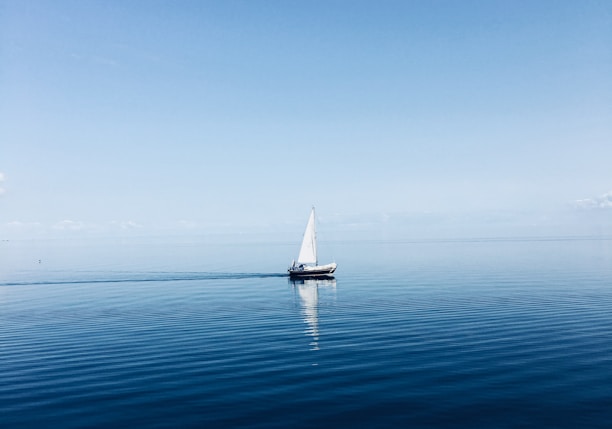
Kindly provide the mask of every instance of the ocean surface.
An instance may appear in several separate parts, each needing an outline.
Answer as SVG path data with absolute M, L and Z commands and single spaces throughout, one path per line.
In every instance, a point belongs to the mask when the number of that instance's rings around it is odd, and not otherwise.
M 546 238 L 395 241 L 320 241 L 321 262 L 337 261 L 339 267 L 334 280 L 292 282 L 283 274 L 300 245 L 257 239 L 202 237 L 196 238 L 33 240 L 0 241 L 0 428 L 160 427 L 167 428 L 447 427 L 452 428 L 612 428 L 612 238 Z

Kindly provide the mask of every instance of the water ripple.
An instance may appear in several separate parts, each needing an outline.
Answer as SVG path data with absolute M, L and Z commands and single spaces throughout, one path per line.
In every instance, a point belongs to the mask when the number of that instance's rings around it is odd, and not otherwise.
M 606 271 L 581 270 L 568 277 L 564 271 L 517 272 L 510 270 L 480 272 L 471 268 L 458 272 L 415 273 L 411 278 L 390 273 L 378 278 L 370 273 L 345 275 L 332 282 L 289 283 L 284 274 L 269 273 L 153 272 L 62 273 L 52 279 L 2 283 L 0 302 L 0 348 L 2 423 L 8 427 L 62 426 L 71 427 L 131 425 L 157 427 L 321 427 L 333 422 L 340 426 L 551 427 L 606 427 L 612 417 L 609 405 L 612 393 L 612 282 Z

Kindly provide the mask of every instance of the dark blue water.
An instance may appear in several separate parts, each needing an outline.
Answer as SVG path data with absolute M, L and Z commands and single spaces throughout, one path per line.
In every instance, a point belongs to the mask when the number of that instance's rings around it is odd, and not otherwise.
M 477 428 L 554 427 L 558 428 L 595 427 L 608 428 L 612 423 L 612 241 L 605 239 L 571 239 L 473 240 L 402 242 L 320 242 L 323 260 L 334 255 L 339 267 L 335 281 L 290 282 L 282 273 L 297 251 L 296 244 L 233 240 L 225 241 L 203 239 L 185 240 L 12 241 L 0 243 L 0 426 L 8 428 L 37 427 L 454 427 Z

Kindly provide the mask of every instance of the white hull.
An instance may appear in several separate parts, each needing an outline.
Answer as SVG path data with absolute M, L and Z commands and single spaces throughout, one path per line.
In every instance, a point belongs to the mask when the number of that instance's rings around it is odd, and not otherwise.
M 337 263 L 333 263 L 325 265 L 319 266 L 299 265 L 295 266 L 291 266 L 288 270 L 289 276 L 304 277 L 319 276 L 323 276 L 330 275 L 334 273 L 337 267 Z

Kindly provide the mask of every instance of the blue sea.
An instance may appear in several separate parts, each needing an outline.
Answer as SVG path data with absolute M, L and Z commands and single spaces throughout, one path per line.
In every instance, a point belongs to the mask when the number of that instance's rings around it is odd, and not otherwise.
M 297 253 L 300 244 L 239 236 L 219 237 L 14 240 L 0 242 L 0 428 L 84 427 L 218 428 L 418 427 L 479 428 L 612 428 L 612 239 L 603 237 L 560 237 L 501 239 L 320 241 L 321 262 L 338 262 L 335 280 L 291 281 L 284 272 Z

